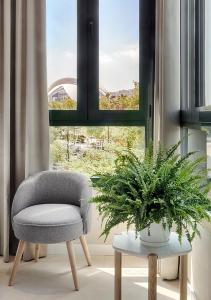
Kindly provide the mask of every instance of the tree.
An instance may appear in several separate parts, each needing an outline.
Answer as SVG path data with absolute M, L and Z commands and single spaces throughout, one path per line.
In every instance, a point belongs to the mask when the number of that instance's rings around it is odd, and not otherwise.
M 61 127 L 50 127 L 51 158 L 54 164 L 59 165 L 62 169 L 71 170 L 77 170 L 91 176 L 96 173 L 107 171 L 112 171 L 117 151 L 121 151 L 128 148 L 133 150 L 141 155 L 144 153 L 144 129 L 141 127 L 102 126 L 94 127 L 90 126 L 84 127 L 63 126 Z M 134 87 L 130 94 L 131 95 L 121 95 L 115 96 L 108 93 L 104 96 L 100 96 L 100 109 L 138 109 L 139 105 L 139 83 L 134 81 Z M 77 109 L 77 103 L 70 98 L 67 98 L 63 101 L 53 101 L 49 103 L 49 109 L 72 110 Z M 96 146 L 94 141 L 94 146 L 86 142 L 86 138 L 94 137 L 96 140 Z M 79 149 L 76 156 L 76 148 Z M 84 145 L 75 144 L 77 142 Z
M 67 98 L 66 98 L 62 101 L 51 101 L 48 103 L 49 109 L 56 110 L 76 110 L 77 108 L 77 102 L 72 99 L 69 97 Z
M 87 131 L 87 135 L 90 137 L 93 136 L 97 138 L 98 139 L 104 139 L 105 137 L 105 131 L 104 127 L 88 127 L 86 131 Z
M 66 158 L 65 153 L 65 148 L 63 142 L 60 140 L 55 140 L 50 146 L 50 158 L 53 164 L 60 164 L 65 161 Z
M 129 95 L 121 94 L 116 96 L 111 94 L 112 93 L 106 93 L 106 95 L 101 96 L 99 105 L 101 110 L 138 110 L 139 108 L 139 83 L 135 81 L 132 83 L 134 84 L 134 88 L 132 90 L 131 95 Z

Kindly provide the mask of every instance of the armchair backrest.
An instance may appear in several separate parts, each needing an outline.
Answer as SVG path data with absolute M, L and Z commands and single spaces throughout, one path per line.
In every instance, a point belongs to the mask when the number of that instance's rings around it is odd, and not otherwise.
M 70 204 L 80 206 L 81 199 L 84 200 L 84 198 L 91 196 L 91 189 L 89 181 L 87 177 L 81 174 L 75 172 L 63 171 L 43 171 L 23 181 L 19 187 L 15 195 L 12 206 L 12 218 L 20 211 L 25 208 L 33 205 L 51 203 L 55 203 Z

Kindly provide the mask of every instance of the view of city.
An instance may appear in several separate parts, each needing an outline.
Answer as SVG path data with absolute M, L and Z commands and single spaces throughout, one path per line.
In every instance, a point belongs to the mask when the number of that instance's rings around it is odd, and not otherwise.
M 76 79 L 72 78 L 63 78 L 58 80 L 49 87 L 48 92 L 49 109 L 60 110 L 77 110 L 77 86 Z M 129 90 L 122 90 L 115 92 L 108 92 L 102 89 L 99 89 L 99 110 L 137 110 L 139 107 L 139 85 L 138 81 L 133 83 L 133 88 Z
M 130 0 L 99 0 L 99 36 L 100 37 L 99 74 L 100 83 L 99 90 L 99 110 L 139 110 L 139 90 L 139 0 L 132 0 L 132 5 Z M 90 175 L 106 171 L 111 171 L 114 165 L 115 157 L 116 152 L 129 148 L 142 155 L 144 150 L 145 135 L 144 128 L 134 127 L 50 127 L 50 154 L 52 167 L 58 169 L 77 170 Z M 47 0 L 47 60 L 48 82 L 48 93 L 49 109 L 58 110 L 77 110 L 77 0 Z M 115 26 L 112 25 L 115 19 Z

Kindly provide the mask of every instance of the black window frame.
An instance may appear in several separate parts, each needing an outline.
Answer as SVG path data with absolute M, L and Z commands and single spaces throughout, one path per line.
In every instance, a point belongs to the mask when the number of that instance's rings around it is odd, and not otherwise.
M 141 100 L 140 106 L 140 110 L 136 111 L 125 110 L 119 111 L 100 111 L 98 107 L 99 105 L 99 27 L 99 0 L 77 0 L 77 25 L 78 29 L 77 38 L 77 44 L 78 92 L 77 110 L 49 110 L 49 120 L 50 126 L 113 126 L 144 126 L 150 130 L 152 127 L 152 109 L 154 94 L 154 77 L 155 55 L 155 0 L 140 0 L 140 36 L 142 37 L 139 42 L 140 49 L 139 76 Z

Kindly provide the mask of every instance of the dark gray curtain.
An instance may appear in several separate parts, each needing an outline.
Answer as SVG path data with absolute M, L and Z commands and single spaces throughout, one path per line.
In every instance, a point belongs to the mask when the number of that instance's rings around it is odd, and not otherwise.
M 0 254 L 4 256 L 5 261 L 9 261 L 9 254 L 14 254 L 16 243 L 10 225 L 10 210 L 13 197 L 16 190 L 23 179 L 39 171 L 48 169 L 49 165 L 49 144 L 47 88 L 46 61 L 45 15 L 45 0 L 0 0 L 0 107 L 0 217 Z M 28 244 L 28 249 L 25 254 L 25 258 L 28 259 L 33 255 L 33 248 Z

